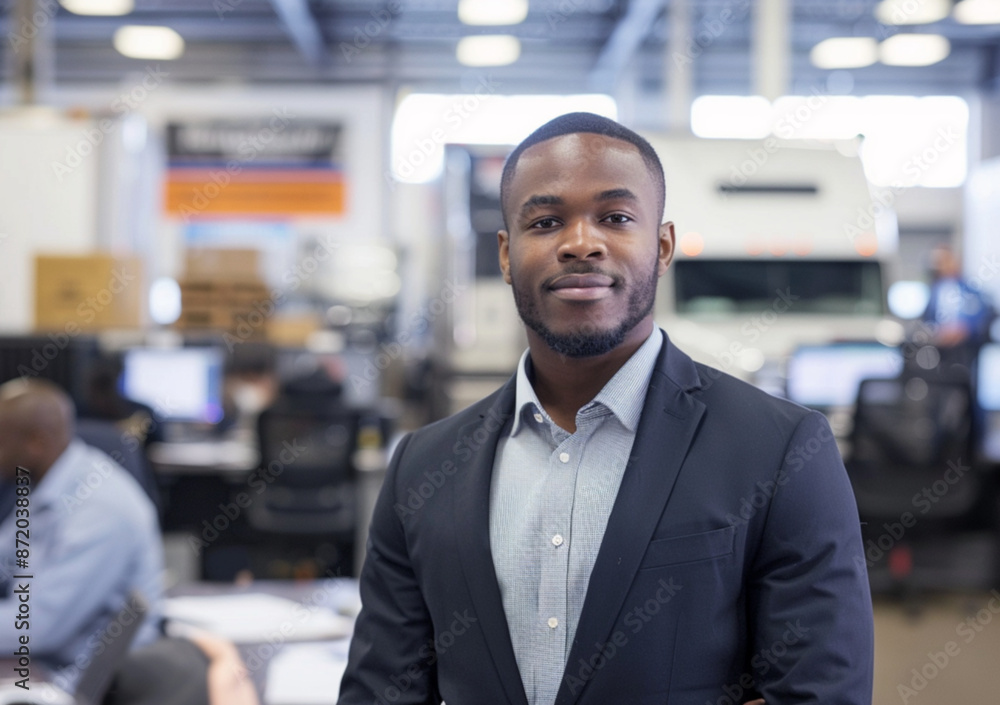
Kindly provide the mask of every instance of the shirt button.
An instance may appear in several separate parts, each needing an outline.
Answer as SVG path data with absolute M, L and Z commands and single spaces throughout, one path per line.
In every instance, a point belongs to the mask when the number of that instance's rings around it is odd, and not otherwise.
M 557 547 L 561 546 L 564 541 L 563 537 L 559 534 L 556 534 L 551 540 L 553 545 Z
M 548 626 L 553 629 L 557 628 L 559 623 L 558 619 L 555 617 L 550 617 L 547 622 Z
M 539 413 L 535 413 L 533 416 L 536 422 L 541 423 L 543 420 L 543 416 Z
M 569 454 L 565 452 L 564 452 L 559 455 L 559 457 L 560 461 L 564 463 L 568 462 L 570 458 Z

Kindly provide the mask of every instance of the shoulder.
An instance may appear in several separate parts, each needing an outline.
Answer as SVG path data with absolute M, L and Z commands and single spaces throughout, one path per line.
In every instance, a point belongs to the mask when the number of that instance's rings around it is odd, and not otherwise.
M 695 363 L 702 384 L 701 388 L 691 393 L 706 406 L 706 420 L 716 424 L 725 424 L 735 437 L 744 434 L 772 434 L 787 438 L 806 419 L 820 414 L 786 399 L 777 397 L 718 369 L 701 363 Z
M 137 481 L 110 456 L 95 447 L 84 444 L 79 466 L 74 469 L 75 482 L 66 488 L 62 503 L 68 513 L 81 517 L 100 516 L 103 523 L 138 531 L 156 525 L 156 511 L 148 497 Z
M 496 434 L 509 420 L 513 411 L 513 380 L 509 380 L 499 389 L 463 410 L 443 419 L 434 422 L 412 432 L 408 437 L 408 453 L 415 450 L 430 451 L 445 449 L 452 449 L 464 443 L 477 442 L 481 443 L 488 437 Z

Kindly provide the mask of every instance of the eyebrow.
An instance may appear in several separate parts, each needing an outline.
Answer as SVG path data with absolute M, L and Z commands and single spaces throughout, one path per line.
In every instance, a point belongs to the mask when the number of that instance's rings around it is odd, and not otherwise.
M 615 189 L 605 190 L 598 194 L 595 200 L 602 201 L 624 199 L 634 201 L 638 200 L 637 196 L 630 190 L 626 188 L 617 188 Z
M 533 195 L 526 200 L 522 205 L 520 210 L 522 214 L 534 207 L 558 205 L 563 205 L 564 201 L 561 197 L 553 195 Z M 600 202 L 605 201 L 622 199 L 634 201 L 638 201 L 637 197 L 630 189 L 624 188 L 616 188 L 603 191 L 598 194 L 594 200 Z

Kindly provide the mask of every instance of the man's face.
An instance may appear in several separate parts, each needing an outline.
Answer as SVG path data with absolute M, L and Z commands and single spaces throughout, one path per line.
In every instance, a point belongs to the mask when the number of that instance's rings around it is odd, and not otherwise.
M 638 149 L 628 142 L 590 133 L 579 133 L 556 137 L 526 149 L 519 159 L 507 201 L 509 231 L 499 231 L 500 264 L 505 280 L 512 286 L 518 313 L 530 330 L 555 351 L 571 357 L 586 357 L 605 354 L 619 345 L 641 323 L 651 317 L 657 280 L 666 270 L 672 257 L 674 237 L 672 223 L 659 224 L 659 190 Z

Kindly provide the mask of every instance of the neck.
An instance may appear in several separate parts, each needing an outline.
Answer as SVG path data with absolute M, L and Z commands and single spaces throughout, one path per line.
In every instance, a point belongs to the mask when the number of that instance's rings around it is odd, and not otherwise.
M 604 355 L 582 358 L 572 358 L 556 352 L 531 330 L 527 330 L 533 373 L 532 386 L 542 406 L 557 425 L 572 433 L 576 430 L 575 420 L 577 412 L 594 398 L 614 375 L 647 339 L 654 328 L 652 318 L 648 317 L 631 330 L 621 344 Z

